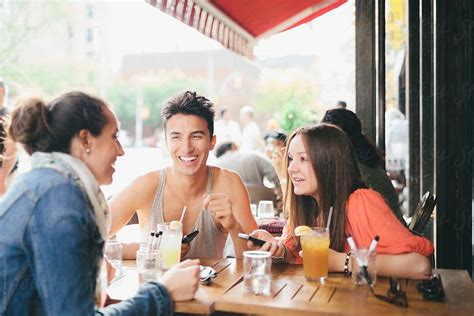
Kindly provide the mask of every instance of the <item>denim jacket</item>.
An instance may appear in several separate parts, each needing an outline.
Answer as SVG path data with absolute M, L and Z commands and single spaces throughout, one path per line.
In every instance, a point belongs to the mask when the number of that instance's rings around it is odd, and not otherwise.
M 66 178 L 55 170 L 47 168 L 37 168 L 17 178 L 7 193 L 0 201 L 0 315 L 93 315 L 170 315 L 172 311 L 172 304 L 168 293 L 161 284 L 154 282 L 144 285 L 133 298 L 96 311 L 94 298 L 97 275 L 97 262 L 103 254 L 103 240 L 94 221 L 93 213 L 84 195 L 71 178 Z

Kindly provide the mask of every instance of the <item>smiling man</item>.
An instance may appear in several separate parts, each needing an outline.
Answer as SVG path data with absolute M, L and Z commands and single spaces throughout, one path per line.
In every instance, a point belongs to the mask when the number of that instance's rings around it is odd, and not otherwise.
M 187 234 L 196 230 L 200 232 L 191 244 L 182 245 L 181 258 L 216 258 L 223 257 L 223 249 L 229 233 L 231 235 L 237 257 L 241 257 L 242 251 L 246 250 L 246 242 L 237 237 L 240 232 L 249 233 L 258 228 L 250 210 L 248 193 L 241 179 L 235 172 L 207 165 L 209 151 L 214 148 L 216 141 L 214 134 L 214 110 L 212 102 L 194 92 L 186 91 L 169 100 L 162 110 L 167 146 L 172 159 L 172 165 L 162 170 L 152 172 L 138 178 L 111 201 L 112 225 L 111 234 L 115 234 L 137 211 L 142 231 L 147 234 L 160 223 L 179 220 L 183 207 L 188 207 L 183 222 L 183 234 Z

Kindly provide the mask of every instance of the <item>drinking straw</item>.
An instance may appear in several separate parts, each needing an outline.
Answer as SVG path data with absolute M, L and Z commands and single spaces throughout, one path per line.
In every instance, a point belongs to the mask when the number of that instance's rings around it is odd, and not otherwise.
M 155 236 L 157 239 L 157 243 L 156 248 L 159 249 L 160 247 L 163 233 L 164 232 L 160 231 L 159 232 L 155 234 Z
M 187 207 L 186 204 L 183 208 L 182 213 L 180 219 L 179 223 L 180 222 L 182 225 L 182 221 L 186 212 Z
M 153 250 L 155 246 L 155 240 L 154 235 L 155 237 L 155 233 L 153 230 L 150 234 L 151 237 L 150 250 Z
M 357 247 L 351 235 L 349 233 L 347 236 L 347 241 L 350 246 L 351 251 L 353 251 L 357 250 Z
M 380 238 L 377 234 L 374 239 L 373 239 L 369 248 L 369 252 L 371 252 L 375 251 L 376 248 Z
M 327 225 L 327 229 L 329 229 L 332 215 L 333 209 L 332 205 L 329 210 L 328 220 Z

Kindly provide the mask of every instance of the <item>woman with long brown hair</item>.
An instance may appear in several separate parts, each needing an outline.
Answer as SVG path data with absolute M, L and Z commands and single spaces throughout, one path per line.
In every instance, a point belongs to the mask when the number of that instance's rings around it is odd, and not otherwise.
M 378 254 L 376 263 L 378 274 L 414 278 L 422 278 L 432 270 L 427 257 L 434 251 L 431 243 L 425 238 L 412 235 L 409 230 L 399 222 L 381 195 L 366 186 L 361 179 L 353 149 L 348 138 L 340 128 L 329 124 L 321 124 L 298 129 L 288 138 L 284 164 L 287 166 L 286 209 L 288 216 L 288 222 L 284 229 L 281 240 L 277 240 L 265 231 L 258 230 L 253 232 L 252 236 L 268 241 L 261 249 L 271 251 L 275 257 L 283 257 L 287 263 L 302 263 L 298 253 L 301 248 L 299 238 L 294 233 L 295 227 L 302 225 L 313 227 L 323 227 L 327 225 L 330 207 L 333 208 L 330 231 L 329 271 L 343 271 L 346 261 L 346 253 L 350 248 L 346 240 L 346 235 L 351 234 L 359 247 L 368 248 L 374 236 L 379 235 L 380 239 L 377 250 Z

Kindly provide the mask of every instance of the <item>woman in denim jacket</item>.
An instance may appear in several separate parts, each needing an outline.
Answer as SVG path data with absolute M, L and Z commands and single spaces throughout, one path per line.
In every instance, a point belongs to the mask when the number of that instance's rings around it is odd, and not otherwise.
M 105 315 L 164 315 L 172 313 L 172 301 L 193 299 L 199 283 L 199 261 L 186 261 L 166 273 L 159 282 L 151 282 L 141 287 L 135 297 L 117 304 L 102 308 L 106 284 L 103 259 L 104 242 L 107 238 L 110 222 L 107 204 L 98 185 L 111 184 L 116 158 L 124 154 L 122 147 L 117 138 L 118 128 L 116 117 L 103 101 L 81 92 L 69 92 L 46 104 L 41 99 L 29 99 L 13 111 L 9 133 L 13 140 L 22 144 L 27 152 L 32 155 L 32 170 L 18 178 L 0 202 L 0 315 L 90 315 L 94 313 Z

